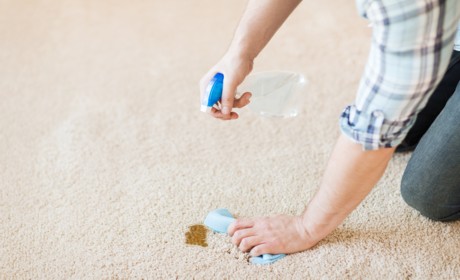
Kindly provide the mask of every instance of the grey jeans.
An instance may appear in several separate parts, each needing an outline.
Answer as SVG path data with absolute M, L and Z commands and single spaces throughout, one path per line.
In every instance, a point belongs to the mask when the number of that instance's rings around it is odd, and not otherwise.
M 423 136 L 415 149 L 404 173 L 401 185 L 401 194 L 406 203 L 417 210 L 423 215 L 434 220 L 441 221 L 447 221 L 460 220 L 460 82 L 458 82 L 456 89 L 452 96 L 450 97 L 445 106 Z M 456 77 L 460 79 L 460 72 L 456 72 Z

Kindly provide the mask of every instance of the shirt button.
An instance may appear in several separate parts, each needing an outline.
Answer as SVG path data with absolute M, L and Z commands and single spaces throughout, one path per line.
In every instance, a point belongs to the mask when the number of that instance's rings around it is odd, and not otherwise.
M 377 118 L 384 118 L 384 113 L 382 111 L 378 110 L 377 111 L 373 111 L 372 115 Z

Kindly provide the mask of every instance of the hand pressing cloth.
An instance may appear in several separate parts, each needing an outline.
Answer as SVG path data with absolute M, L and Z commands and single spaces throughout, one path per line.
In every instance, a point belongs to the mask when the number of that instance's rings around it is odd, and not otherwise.
M 227 209 L 221 208 L 210 212 L 207 216 L 204 222 L 205 225 L 214 231 L 220 233 L 227 233 L 227 230 L 230 224 L 236 220 L 232 215 Z M 269 254 L 264 254 L 257 257 L 253 257 L 250 259 L 251 263 L 256 264 L 270 264 L 286 256 L 285 254 L 279 254 L 275 255 Z

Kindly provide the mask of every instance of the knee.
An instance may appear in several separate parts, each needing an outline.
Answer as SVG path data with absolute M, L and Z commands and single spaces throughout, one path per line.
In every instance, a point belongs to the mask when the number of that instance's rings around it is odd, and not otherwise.
M 437 221 L 450 221 L 453 214 L 460 211 L 460 209 L 450 209 L 445 206 L 442 201 L 438 201 L 435 197 L 432 192 L 426 191 L 428 186 L 424 187 L 423 182 L 418 182 L 418 184 L 414 184 L 415 182 L 403 178 L 401 185 L 401 195 L 404 201 L 411 207 L 418 211 L 422 215 L 432 220 Z
M 440 215 L 439 211 L 436 210 L 437 207 L 421 199 L 415 197 L 407 192 L 401 192 L 403 200 L 411 207 L 416 210 L 423 216 L 435 221 L 444 221 L 444 216 Z

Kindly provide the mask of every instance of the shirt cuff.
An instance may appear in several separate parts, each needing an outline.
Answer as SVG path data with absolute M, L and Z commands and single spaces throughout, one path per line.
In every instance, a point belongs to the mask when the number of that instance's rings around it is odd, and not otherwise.
M 377 150 L 383 148 L 389 148 L 398 146 L 405 138 L 408 132 L 415 122 L 416 116 L 413 116 L 406 120 L 398 121 L 392 121 L 386 120 L 383 111 L 377 110 L 368 113 L 357 110 L 354 104 L 345 108 L 340 117 L 340 126 L 342 133 L 343 133 L 354 142 L 362 145 L 364 150 Z

